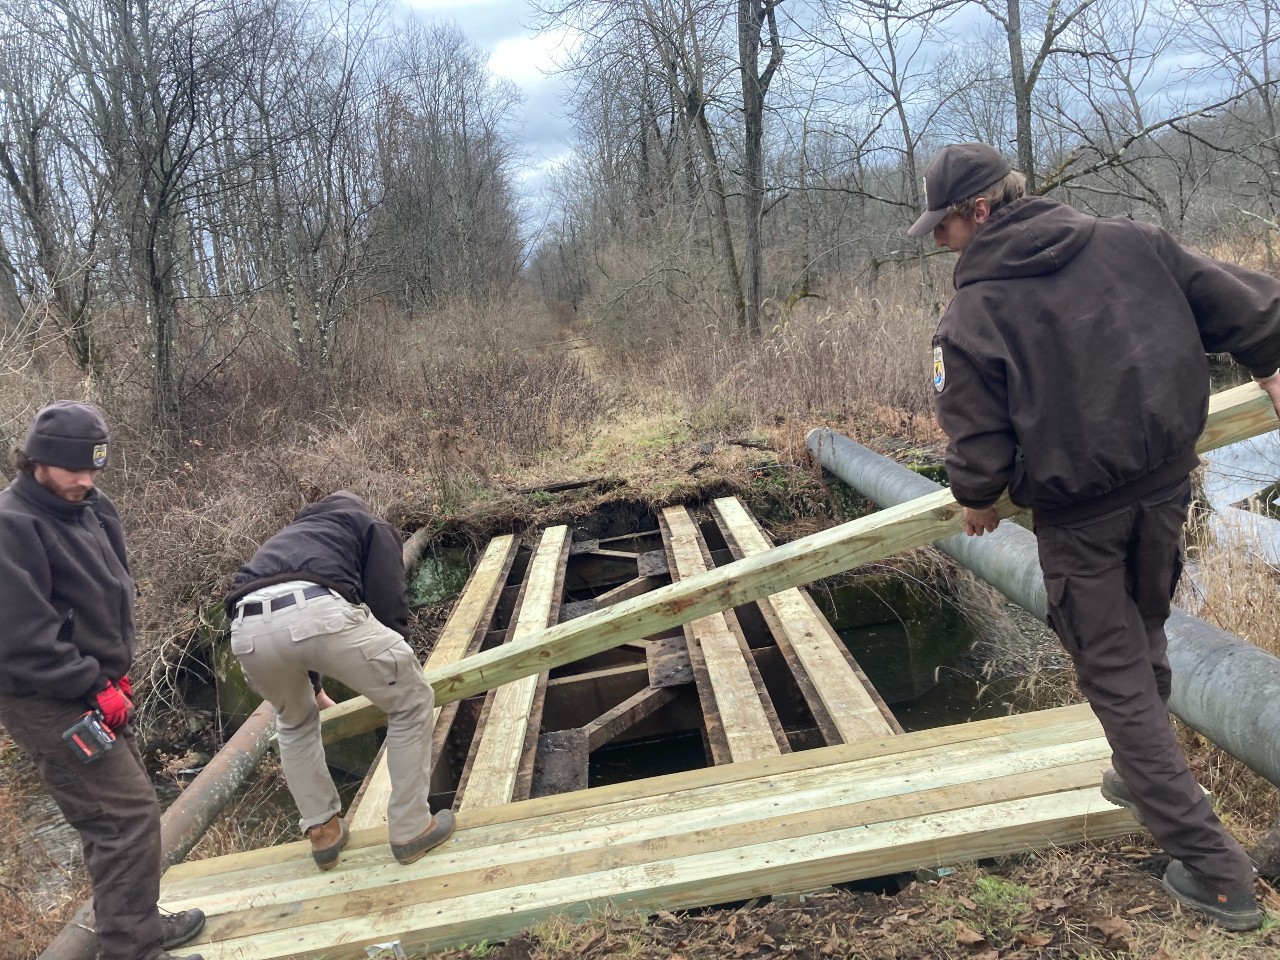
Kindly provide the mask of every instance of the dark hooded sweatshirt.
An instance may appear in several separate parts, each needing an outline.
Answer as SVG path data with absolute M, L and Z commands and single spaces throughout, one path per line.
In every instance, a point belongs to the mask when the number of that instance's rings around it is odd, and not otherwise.
M 80 700 L 126 674 L 132 662 L 135 636 L 133 609 L 136 587 L 128 567 L 122 526 L 113 503 L 95 488 L 79 503 L 64 501 L 27 473 L 19 473 L 0 496 L 0 692 L 19 697 L 34 696 L 65 700 Z
M 1007 487 L 1014 502 L 1034 509 L 1037 524 L 1055 524 L 1097 516 L 1178 482 L 1198 464 L 1195 444 L 1206 423 L 1209 389 L 1206 353 L 1226 352 L 1260 378 L 1280 367 L 1280 281 L 1191 253 L 1158 226 L 1121 219 L 1098 219 L 1046 198 L 1023 198 L 999 209 L 976 233 L 955 267 L 956 295 L 934 333 L 934 376 L 939 422 L 949 438 L 945 465 L 957 502 L 976 509 L 991 505 Z
M 372 514 L 363 500 L 355 494 L 343 491 L 303 508 L 285 528 L 265 542 L 235 574 L 225 603 L 228 616 L 233 618 L 240 599 L 263 586 L 295 580 L 309 581 L 331 588 L 353 603 L 364 603 L 381 623 L 408 638 L 409 610 L 402 557 L 402 547 L 398 534 L 388 523 Z

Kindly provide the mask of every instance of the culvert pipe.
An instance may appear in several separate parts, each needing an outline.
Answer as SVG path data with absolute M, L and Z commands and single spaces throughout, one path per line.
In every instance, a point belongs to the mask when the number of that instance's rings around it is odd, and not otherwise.
M 1168 655 L 1173 674 L 1170 710 L 1183 721 L 1274 785 L 1280 785 L 1280 658 L 1175 608 L 1166 624 Z M 1047 605 L 1034 534 L 1016 524 L 1003 521 L 995 532 L 976 538 L 960 534 L 937 541 L 935 546 L 1041 620 L 1046 621 Z M 829 429 L 819 428 L 807 434 L 808 450 L 829 472 L 882 507 L 894 506 L 938 491 L 941 486 Z

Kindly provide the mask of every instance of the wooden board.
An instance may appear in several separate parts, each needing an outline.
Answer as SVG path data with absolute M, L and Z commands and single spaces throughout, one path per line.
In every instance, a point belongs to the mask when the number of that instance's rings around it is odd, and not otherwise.
M 761 605 L 771 608 L 773 621 L 784 634 L 843 741 L 847 743 L 897 733 L 901 729 L 887 720 L 873 692 L 864 686 L 863 679 L 850 665 L 841 649 L 841 641 L 798 588 L 791 588 L 761 600 Z M 753 556 L 767 552 L 773 545 L 759 529 L 754 519 L 736 497 L 717 499 L 714 503 L 715 511 L 743 556 Z
M 1275 410 L 1269 396 L 1253 382 L 1213 394 L 1210 399 L 1206 426 L 1197 443 L 1197 451 L 1201 453 L 1269 432 L 1278 426 Z
M 511 802 L 524 758 L 530 723 L 530 712 L 534 705 L 540 678 L 537 673 L 497 688 L 488 712 L 487 719 L 479 735 L 479 744 L 457 808 L 462 811 Z M 516 644 L 525 637 L 542 630 L 557 618 L 563 583 L 563 572 L 570 542 L 568 526 L 556 526 L 544 531 L 529 565 L 523 598 L 510 643 Z
M 960 531 L 962 511 L 948 489 L 854 520 L 688 578 L 484 652 L 428 674 L 440 704 L 452 702 L 634 640 L 639 640 L 718 612 L 910 549 Z M 379 711 L 362 698 L 354 698 L 326 711 L 323 719 L 326 741 L 374 729 L 383 721 Z M 996 506 L 1001 516 L 1011 516 L 1019 510 L 1005 497 Z
M 688 635 L 691 657 L 700 652 L 714 705 L 703 712 L 718 715 L 732 763 L 779 754 L 780 748 L 762 700 L 762 690 L 757 686 L 738 638 L 731 629 L 723 611 L 689 622 Z M 684 506 L 673 506 L 663 510 L 662 517 L 669 536 L 675 576 L 680 579 L 706 572 L 707 568 L 700 545 L 697 527 Z
M 517 551 L 519 540 L 510 534 L 492 539 L 471 575 L 428 657 L 425 667 L 427 671 L 458 662 L 471 649 L 476 649 L 493 617 L 494 611 Z M 350 829 L 358 830 L 387 824 L 386 811 L 391 789 L 389 770 L 384 752 L 367 778 L 358 803 L 346 817 Z M 439 722 L 442 707 L 436 706 L 432 722 Z
M 161 899 L 170 910 L 198 904 L 210 915 L 205 934 L 191 948 L 208 958 L 361 957 L 366 945 L 399 939 L 407 951 L 504 937 L 554 912 L 578 916 L 609 903 L 621 908 L 674 909 L 832 883 L 1135 830 L 1127 812 L 1104 802 L 1096 789 L 1110 751 L 1088 707 L 1078 706 L 791 754 L 462 813 L 453 840 L 408 868 L 393 862 L 385 846 L 385 829 L 358 832 L 335 870 L 321 874 L 312 866 L 305 843 L 279 848 L 177 866 L 165 876 Z

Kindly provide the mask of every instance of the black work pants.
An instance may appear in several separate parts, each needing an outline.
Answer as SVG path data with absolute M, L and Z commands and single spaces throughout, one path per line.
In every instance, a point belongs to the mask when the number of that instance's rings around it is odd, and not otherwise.
M 1039 555 L 1047 593 L 1050 624 L 1074 662 L 1079 685 L 1100 722 L 1113 752 L 1113 765 L 1131 791 L 1152 834 L 1165 851 L 1220 889 L 1252 890 L 1252 866 L 1248 856 L 1224 828 L 1192 774 L 1172 732 L 1167 706 L 1172 686 L 1164 626 L 1181 569 L 1180 540 L 1190 496 L 1189 479 L 1120 510 L 1100 517 L 1059 526 L 1037 525 Z
M 34 761 L 45 786 L 71 826 L 79 832 L 92 885 L 99 960 L 152 960 L 162 952 L 160 916 L 157 907 L 161 869 L 160 813 L 156 793 L 147 775 L 131 728 L 118 731 L 116 746 L 88 764 L 75 757 L 60 736 L 86 709 L 84 702 L 52 700 L 37 697 L 17 698 L 0 694 L 0 720 L 14 739 Z

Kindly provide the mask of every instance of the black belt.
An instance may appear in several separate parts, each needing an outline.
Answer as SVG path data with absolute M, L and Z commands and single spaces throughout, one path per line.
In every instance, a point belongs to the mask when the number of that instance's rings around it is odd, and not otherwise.
M 270 600 L 269 608 L 273 613 L 297 604 L 297 590 Z M 325 596 L 333 596 L 334 592 L 329 588 L 318 585 L 314 585 L 302 589 L 303 599 L 313 599 Z M 263 603 L 259 601 L 240 604 L 238 611 L 241 617 L 257 616 L 263 613 Z

